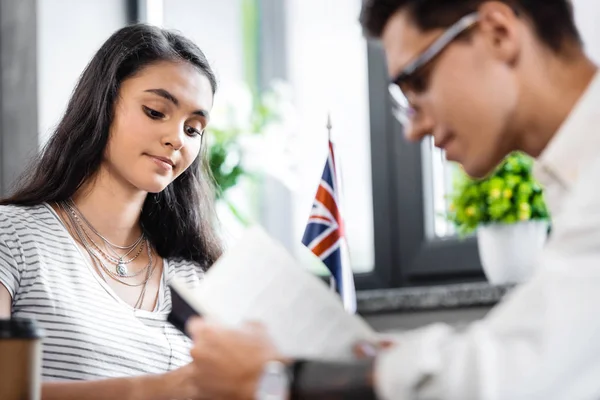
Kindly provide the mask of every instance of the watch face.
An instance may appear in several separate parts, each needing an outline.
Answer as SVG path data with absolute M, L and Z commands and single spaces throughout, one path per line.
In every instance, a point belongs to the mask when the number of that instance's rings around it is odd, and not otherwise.
M 257 400 L 285 400 L 288 391 L 289 381 L 285 365 L 278 361 L 270 361 L 265 366 L 258 385 L 256 397 Z

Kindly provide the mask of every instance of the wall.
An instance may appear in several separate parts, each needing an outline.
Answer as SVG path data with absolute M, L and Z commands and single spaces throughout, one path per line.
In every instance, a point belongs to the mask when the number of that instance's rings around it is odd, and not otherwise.
M 575 12 L 575 19 L 583 39 L 586 51 L 596 63 L 600 62 L 600 25 L 598 22 L 600 15 L 600 2 L 597 0 L 572 0 Z
M 238 83 L 244 76 L 244 63 L 242 47 L 242 21 L 240 1 L 234 0 L 221 1 L 207 0 L 164 0 L 164 27 L 177 30 L 192 40 L 202 49 L 214 70 L 220 83 L 224 87 L 219 92 L 227 92 L 227 85 L 232 82 Z
M 37 0 L 38 80 L 38 129 L 40 137 L 40 144 L 44 143 L 52 129 L 58 122 L 65 110 L 72 91 L 78 78 L 89 61 L 102 44 L 112 33 L 126 24 L 126 16 L 125 1 L 118 0 Z
M 21 0 L 17 2 L 5 1 L 0 3 L 0 159 L 0 198 L 9 195 L 13 184 L 22 171 L 28 160 L 34 153 L 38 141 L 37 132 L 37 89 L 36 68 L 37 49 L 36 20 L 36 0 Z

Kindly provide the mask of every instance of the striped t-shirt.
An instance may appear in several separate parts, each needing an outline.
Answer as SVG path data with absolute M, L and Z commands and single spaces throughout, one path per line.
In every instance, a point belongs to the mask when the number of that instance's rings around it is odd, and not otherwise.
M 130 376 L 152 373 L 162 373 L 190 363 L 190 340 L 165 320 L 171 308 L 171 298 L 166 283 L 175 273 L 193 287 L 198 284 L 202 276 L 202 269 L 193 262 L 177 260 L 165 260 L 157 307 L 153 312 L 135 309 L 120 299 L 85 260 L 75 242 L 51 207 L 46 204 L 32 207 L 0 206 L 0 281 L 8 290 L 12 298 L 12 317 L 34 318 L 44 331 L 42 372 L 44 380 L 86 380 Z

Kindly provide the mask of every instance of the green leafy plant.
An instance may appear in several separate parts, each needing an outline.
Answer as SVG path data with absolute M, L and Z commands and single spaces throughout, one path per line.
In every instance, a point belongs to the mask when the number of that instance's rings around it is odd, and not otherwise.
M 453 181 L 453 189 L 449 197 L 449 205 L 448 218 L 456 227 L 459 234 L 466 235 L 476 230 L 477 226 L 484 224 L 499 223 L 508 224 L 530 220 L 546 220 L 550 217 L 543 196 L 542 186 L 532 176 L 533 159 L 522 153 L 516 152 L 509 155 L 497 168 L 493 173 L 484 179 L 479 180 L 470 178 L 462 169 L 458 169 Z
M 280 94 L 276 89 L 269 90 L 260 96 L 253 96 L 251 92 L 246 86 L 242 86 L 230 98 L 226 98 L 223 105 L 216 110 L 213 120 L 207 129 L 209 165 L 217 187 L 217 199 L 222 199 L 226 192 L 237 184 L 242 177 L 251 175 L 244 163 L 245 148 L 243 144 L 245 137 L 262 135 L 271 124 L 278 121 L 281 117 L 277 104 Z

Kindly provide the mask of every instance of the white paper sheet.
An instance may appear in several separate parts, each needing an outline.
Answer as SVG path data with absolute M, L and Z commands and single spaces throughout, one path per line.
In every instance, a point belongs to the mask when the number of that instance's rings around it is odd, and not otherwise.
M 352 358 L 352 345 L 360 340 L 375 340 L 376 334 L 360 317 L 346 313 L 338 295 L 330 290 L 320 279 L 310 274 L 278 243 L 257 226 L 247 230 L 237 244 L 230 248 L 207 273 L 199 289 L 191 291 L 175 278 L 171 283 L 192 307 L 208 318 L 214 319 L 222 323 L 235 326 L 245 321 L 259 321 L 265 324 L 276 345 L 283 355 L 298 358 L 316 358 L 330 360 L 348 360 Z

